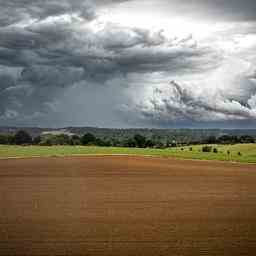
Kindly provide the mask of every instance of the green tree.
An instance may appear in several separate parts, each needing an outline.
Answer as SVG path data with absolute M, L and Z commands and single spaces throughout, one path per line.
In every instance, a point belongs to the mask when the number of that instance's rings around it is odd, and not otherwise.
M 242 136 L 240 138 L 240 143 L 255 143 L 255 140 L 252 136 L 246 135 Z
M 36 136 L 33 140 L 33 144 L 35 145 L 39 145 L 42 139 L 41 136 Z
M 145 147 L 149 148 L 153 148 L 155 145 L 155 143 L 153 141 L 149 139 L 149 140 L 146 141 Z
M 130 139 L 126 139 L 123 144 L 124 147 L 132 147 L 130 148 L 135 147 L 136 147 L 136 141 L 132 138 L 128 138 Z
M 70 137 L 68 135 L 64 134 L 61 134 L 54 136 L 55 143 L 53 144 L 60 145 L 67 145 L 71 144 Z
M 5 145 L 5 144 L 9 144 L 8 141 L 8 136 L 3 134 L 0 134 L 0 144 Z
M 7 136 L 8 144 L 11 145 L 15 144 L 14 137 L 15 136 L 11 134 L 7 134 L 9 135 L 5 135 Z
M 32 137 L 25 131 L 21 130 L 17 132 L 14 136 L 14 142 L 16 145 L 20 145 L 31 144 L 32 142 Z
M 215 136 L 209 136 L 205 141 L 206 144 L 216 144 L 217 142 L 217 140 Z
M 141 148 L 145 148 L 146 144 L 146 138 L 143 136 L 139 134 L 137 134 L 134 136 L 134 140 L 135 142 L 137 147 Z
M 77 135 L 73 135 L 70 140 L 72 145 L 80 145 L 81 143 L 81 138 Z
M 82 136 L 81 141 L 82 145 L 87 145 L 94 144 L 96 142 L 96 138 L 93 134 L 89 133 L 86 133 L 86 134 Z

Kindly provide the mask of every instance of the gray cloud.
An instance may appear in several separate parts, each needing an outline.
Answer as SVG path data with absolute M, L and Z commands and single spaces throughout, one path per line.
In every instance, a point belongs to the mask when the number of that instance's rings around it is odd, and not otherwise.
M 26 21 L 32 19 L 41 20 L 46 18 L 51 17 L 57 16 L 65 14 L 76 14 L 81 17 L 90 20 L 95 18 L 95 11 L 91 1 L 83 0 L 63 0 L 59 1 L 53 0 L 49 1 L 39 0 L 12 0 L 8 1 L 2 0 L 0 2 L 1 9 L 0 14 L 0 26 L 6 26 L 23 21 Z
M 125 125 L 124 116 L 132 122 L 139 121 L 138 113 L 146 120 L 156 119 L 160 124 L 164 122 L 170 123 L 178 121 L 203 121 L 255 119 L 255 92 L 254 74 L 248 77 L 242 76 L 239 83 L 242 94 L 230 89 L 230 95 L 218 93 L 217 103 L 207 96 L 194 94 L 194 91 L 176 83 L 171 83 L 167 90 L 156 86 L 159 77 L 165 82 L 171 77 L 180 77 L 200 74 L 205 76 L 222 65 L 224 57 L 223 52 L 210 44 L 201 44 L 191 34 L 178 39 L 175 35 L 166 36 L 162 30 L 153 31 L 145 29 L 128 27 L 108 22 L 102 23 L 97 18 L 97 7 L 99 2 L 94 5 L 90 1 L 74 0 L 47 1 L 39 0 L 16 0 L 0 1 L 0 108 L 0 122 L 4 124 L 35 125 L 65 125 L 80 124 L 97 125 L 97 119 L 101 118 L 100 126 Z M 215 2 L 216 6 L 210 1 L 188 3 L 183 5 L 176 3 L 179 8 L 195 7 L 200 3 L 201 8 L 213 8 L 213 11 L 218 11 L 219 2 Z M 138 91 L 137 97 L 143 101 L 138 104 L 131 96 L 133 91 Z M 147 88 L 154 88 L 153 98 L 145 93 Z M 234 0 L 233 9 L 238 8 L 240 4 Z M 124 1 L 105 1 L 105 4 L 120 2 Z M 124 111 L 131 111 L 131 115 L 124 115 Z M 133 104 L 140 107 L 132 111 Z M 153 77 L 152 81 L 144 78 L 148 76 Z M 246 17 L 250 19 L 249 12 Z M 145 88 L 143 92 L 139 87 Z M 225 3 L 223 8 L 228 8 Z
M 117 76 L 126 76 L 130 73 L 142 73 L 163 72 L 174 73 L 198 70 L 207 70 L 207 63 L 211 63 L 211 67 L 218 64 L 218 61 L 213 61 L 217 55 L 212 49 L 195 45 L 191 36 L 180 41 L 166 38 L 161 31 L 152 32 L 147 30 L 123 27 L 115 24 L 107 23 L 96 33 L 87 21 L 95 16 L 85 16 L 86 20 L 75 18 L 58 16 L 72 11 L 79 13 L 81 1 L 61 1 L 61 5 L 54 1 L 46 5 L 44 1 L 12 1 L 5 4 L 9 12 L 13 11 L 11 3 L 15 6 L 14 11 L 22 11 L 16 18 L 21 20 L 27 17 L 39 19 L 21 26 L 14 24 L 0 28 L 0 64 L 14 70 L 21 69 L 18 74 L 3 74 L 0 94 L 1 102 L 0 113 L 2 120 L 7 121 L 19 120 L 27 122 L 28 117 L 41 119 L 43 115 L 53 110 L 54 103 L 65 91 L 69 87 L 76 89 L 76 84 L 84 84 L 85 91 L 89 84 L 96 86 L 101 86 Z M 50 16 L 56 18 L 48 20 Z
M 189 87 L 179 84 L 175 81 L 171 81 L 168 86 L 154 89 L 151 97 L 148 98 L 148 104 L 137 105 L 135 108 L 130 111 L 138 111 L 145 120 L 157 123 L 161 125 L 171 124 L 175 122 L 181 124 L 186 123 L 207 122 L 211 122 L 215 123 L 229 120 L 231 121 L 256 120 L 256 111 L 255 107 L 256 99 L 256 88 L 254 88 L 254 95 L 246 98 L 246 95 L 243 96 L 247 99 L 242 102 L 235 98 L 229 98 L 227 94 L 223 95 L 220 91 L 216 92 L 211 92 L 204 90 L 199 93 L 194 90 L 193 87 Z M 241 98 L 241 95 L 237 96 Z

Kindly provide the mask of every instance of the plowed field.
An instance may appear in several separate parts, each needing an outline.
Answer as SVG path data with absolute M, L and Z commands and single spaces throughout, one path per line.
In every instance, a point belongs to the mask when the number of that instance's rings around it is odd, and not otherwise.
M 117 156 L 101 157 L 90 157 L 42 158 L 0 160 L 0 255 L 146 255 L 196 255 L 226 255 L 256 255 L 256 165 L 245 165 L 216 162 L 179 160 L 161 158 Z

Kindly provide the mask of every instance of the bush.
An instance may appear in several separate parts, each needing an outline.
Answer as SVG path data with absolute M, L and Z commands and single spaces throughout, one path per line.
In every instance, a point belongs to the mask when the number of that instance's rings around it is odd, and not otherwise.
M 177 141 L 173 141 L 170 146 L 173 147 L 177 147 L 179 145 L 175 142 Z
M 212 152 L 212 147 L 210 146 L 203 146 L 202 148 L 202 152 L 208 152 L 206 153 Z
M 240 152 L 238 152 L 238 156 L 242 156 L 242 153 Z
M 218 149 L 216 148 L 214 148 L 213 151 L 213 153 L 218 153 Z

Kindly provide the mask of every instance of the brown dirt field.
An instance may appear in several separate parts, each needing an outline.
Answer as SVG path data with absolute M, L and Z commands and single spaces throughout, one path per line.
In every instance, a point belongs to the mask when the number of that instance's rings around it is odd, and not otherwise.
M 173 255 L 214 255 L 219 256 L 240 255 L 256 255 L 256 165 L 244 165 L 214 162 L 190 161 L 156 158 L 115 156 L 110 157 L 84 157 L 0 160 L 0 255 L 126 255 Z

